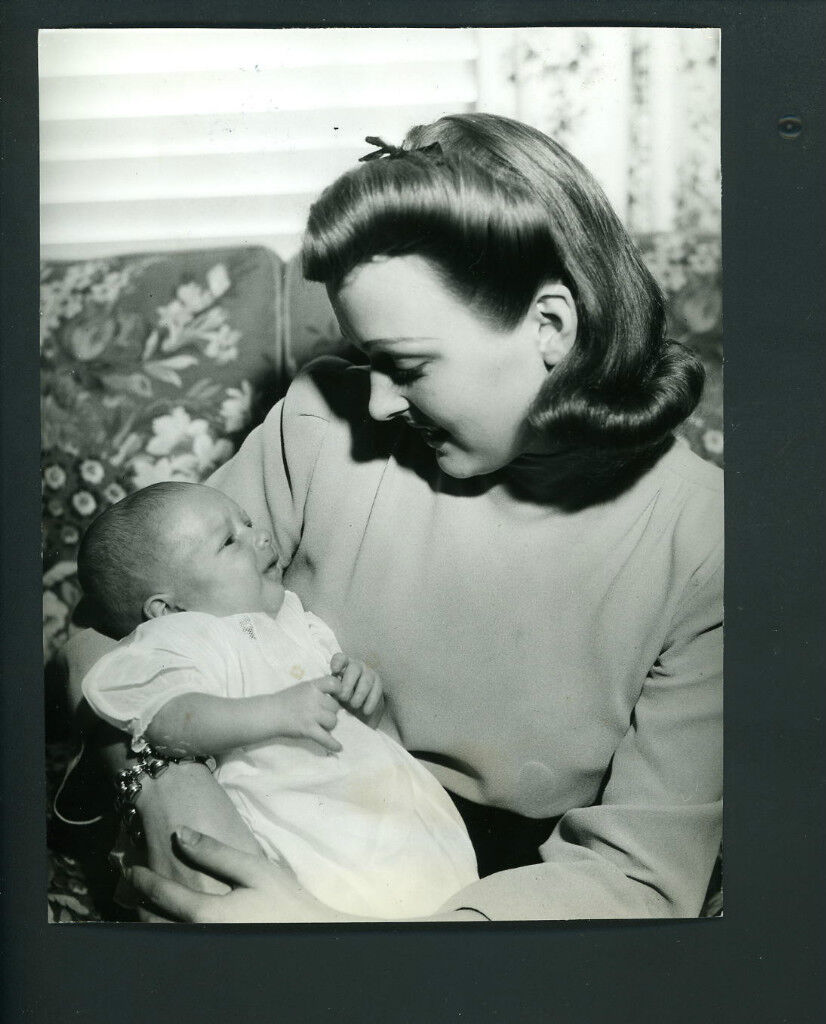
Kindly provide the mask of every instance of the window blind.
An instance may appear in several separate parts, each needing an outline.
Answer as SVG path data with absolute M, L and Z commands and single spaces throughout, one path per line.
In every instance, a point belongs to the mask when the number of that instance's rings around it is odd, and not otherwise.
M 287 259 L 295 252 L 311 201 L 319 191 L 368 149 L 363 136 L 376 133 L 396 142 L 410 125 L 432 120 L 444 113 L 474 109 L 485 86 L 487 50 L 472 29 L 103 30 L 44 30 L 40 35 L 41 253 L 44 258 L 81 258 L 132 252 L 238 244 L 266 244 Z

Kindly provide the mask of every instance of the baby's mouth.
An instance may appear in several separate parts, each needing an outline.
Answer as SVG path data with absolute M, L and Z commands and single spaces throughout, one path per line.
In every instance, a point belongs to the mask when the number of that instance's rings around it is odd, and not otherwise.
M 278 561 L 278 557 L 274 556 L 264 567 L 262 571 L 264 574 L 268 574 L 272 571 L 278 568 L 279 563 Z

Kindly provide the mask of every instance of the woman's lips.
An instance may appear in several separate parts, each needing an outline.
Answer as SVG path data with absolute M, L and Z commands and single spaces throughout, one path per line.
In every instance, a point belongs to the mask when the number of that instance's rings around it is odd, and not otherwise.
M 449 433 L 441 429 L 435 428 L 417 426 L 411 424 L 412 428 L 420 434 L 424 442 L 430 447 L 436 449 L 441 448 L 450 437 Z

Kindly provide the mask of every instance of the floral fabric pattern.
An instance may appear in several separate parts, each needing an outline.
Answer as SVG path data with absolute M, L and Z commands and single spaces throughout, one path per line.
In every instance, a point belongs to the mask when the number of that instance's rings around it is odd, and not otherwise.
M 724 451 L 723 418 L 722 274 L 719 235 L 699 235 L 689 232 L 675 232 L 640 238 L 644 260 L 666 294 L 669 336 L 693 349 L 701 359 L 706 371 L 704 391 L 697 407 L 679 430 L 697 454 L 722 468 Z
M 44 600 L 44 655 L 47 659 L 63 644 L 71 628 L 69 618 L 79 596 L 75 575 L 76 548 L 82 532 L 95 515 L 131 491 L 161 480 L 201 481 L 230 456 L 262 407 L 273 402 L 287 382 L 276 380 L 280 274 L 266 250 L 234 251 L 164 257 L 125 258 L 69 264 L 44 264 L 41 276 L 41 362 Z

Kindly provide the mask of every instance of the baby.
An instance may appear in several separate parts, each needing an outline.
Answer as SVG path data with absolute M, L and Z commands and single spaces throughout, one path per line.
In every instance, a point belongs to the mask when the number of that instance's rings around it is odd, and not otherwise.
M 216 755 L 217 777 L 269 858 L 284 857 L 306 888 L 329 907 L 356 915 L 386 918 L 426 916 L 478 877 L 474 852 L 460 816 L 436 779 L 395 741 L 374 727 L 383 706 L 380 678 L 369 666 L 342 653 L 331 630 L 282 585 L 281 572 L 269 532 L 254 527 L 246 513 L 222 492 L 195 483 L 161 483 L 142 489 L 113 506 L 92 523 L 80 546 L 78 572 L 84 591 L 99 608 L 106 631 L 123 641 L 96 664 L 83 681 L 84 696 L 99 716 L 132 736 L 135 750 L 147 742 L 173 755 Z

